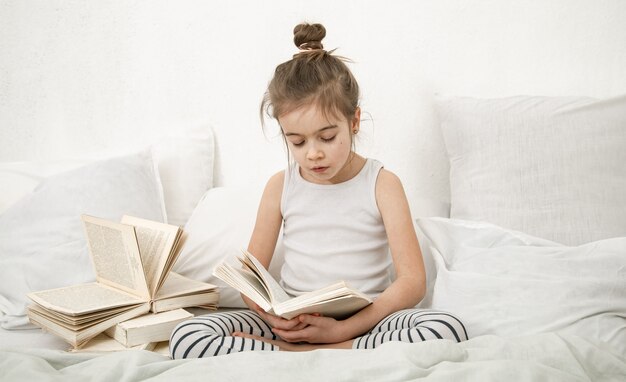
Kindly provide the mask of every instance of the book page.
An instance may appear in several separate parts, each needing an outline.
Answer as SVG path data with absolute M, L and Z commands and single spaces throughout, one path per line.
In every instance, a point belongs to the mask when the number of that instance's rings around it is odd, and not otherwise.
M 338 297 L 314 303 L 310 305 L 294 305 L 286 308 L 285 310 L 281 305 L 275 311 L 275 313 L 286 319 L 290 319 L 304 313 L 312 314 L 313 313 L 319 313 L 325 316 L 332 317 L 338 319 L 344 319 L 352 315 L 371 303 L 371 302 L 360 297 L 351 295 L 347 296 Z
M 244 258 L 240 260 L 244 266 L 257 275 L 263 282 L 269 294 L 272 305 L 278 304 L 291 299 L 291 298 L 260 262 L 251 254 L 247 250 L 242 250 Z
M 155 314 L 149 313 L 120 323 L 115 326 L 110 328 L 105 331 L 107 335 L 115 339 L 126 346 L 135 346 L 143 343 L 163 341 L 168 341 L 173 330 L 177 324 L 193 317 L 193 315 L 183 309 L 178 309 Z
M 193 317 L 193 314 L 181 308 L 173 310 L 157 313 L 149 313 L 118 324 L 117 326 L 125 330 L 148 327 L 169 322 L 179 322 Z M 111 333 L 114 328 L 111 328 L 111 330 L 107 330 L 107 333 Z
M 180 228 L 172 225 L 147 220 L 125 215 L 122 219 L 122 223 L 134 226 L 137 238 L 141 258 L 150 292 L 150 296 L 155 296 L 157 290 L 159 285 L 166 276 L 165 272 L 167 263 L 175 244 L 178 240 Z
M 266 311 L 272 310 L 272 306 L 269 294 L 265 286 L 256 274 L 246 269 L 239 269 L 232 266 L 226 262 L 223 262 L 215 268 L 212 274 L 217 277 L 252 300 Z
M 81 330 L 76 331 L 68 329 L 56 322 L 40 315 L 34 310 L 30 306 L 27 312 L 30 321 L 46 330 L 58 335 L 74 346 L 79 348 L 91 338 L 120 322 L 122 322 L 148 312 L 150 307 L 150 303 L 144 302 L 137 305 L 132 306 L 125 310 L 107 319 Z
M 146 301 L 132 295 L 98 283 L 89 283 L 60 288 L 29 293 L 28 297 L 35 302 L 43 307 L 70 315 L 78 315 L 128 305 L 139 304 Z
M 292 318 L 302 313 L 320 313 L 325 316 L 329 316 L 339 319 L 347 317 L 373 302 L 368 296 L 353 288 L 342 281 L 323 288 L 303 294 L 274 307 L 276 314 L 288 319 Z
M 162 299 L 176 296 L 187 295 L 206 291 L 217 290 L 217 286 L 188 278 L 174 272 L 170 272 L 162 286 L 157 292 L 155 299 Z
M 143 268 L 141 261 L 134 228 L 130 226 L 86 215 L 82 216 L 88 246 L 94 266 L 96 275 L 96 280 L 148 299 L 149 295 Z
M 33 312 L 37 313 L 41 317 L 53 322 L 57 325 L 73 331 L 81 331 L 108 320 L 114 316 L 128 311 L 128 310 L 146 303 L 140 303 L 104 311 L 107 314 L 87 321 L 77 323 L 69 322 L 66 318 L 71 316 L 64 315 L 60 313 L 56 313 L 51 310 L 45 309 L 36 304 L 30 305 L 28 309 Z M 75 316 L 79 318 L 83 316 Z
M 172 268 L 178 257 L 180 253 L 182 248 L 186 242 L 188 236 L 187 233 L 181 230 L 179 233 L 178 238 L 174 244 L 174 249 L 173 247 L 172 252 L 168 258 L 168 260 L 165 265 L 163 272 L 164 278 L 163 276 L 158 284 L 157 283 L 156 292 L 162 288 L 163 284 L 169 276 Z
M 119 342 L 104 333 L 102 333 L 89 340 L 85 345 L 80 348 L 71 348 L 67 350 L 70 352 L 103 352 L 101 353 L 115 352 L 127 350 L 146 350 L 151 351 L 158 343 L 147 343 L 129 347 L 124 346 Z
M 42 315 L 54 320 L 56 322 L 66 324 L 73 327 L 80 327 L 102 321 L 104 319 L 111 316 L 128 310 L 129 306 L 133 306 L 134 304 L 121 306 L 121 307 L 108 308 L 104 310 L 99 310 L 92 313 L 86 313 L 73 316 L 53 310 L 45 308 L 38 304 L 31 304 L 28 309 L 36 310 Z
M 154 300 L 151 307 L 152 312 L 162 312 L 174 309 L 183 308 L 201 307 L 206 310 L 215 310 L 219 301 L 219 294 L 210 290 L 209 292 L 204 292 L 187 295 Z

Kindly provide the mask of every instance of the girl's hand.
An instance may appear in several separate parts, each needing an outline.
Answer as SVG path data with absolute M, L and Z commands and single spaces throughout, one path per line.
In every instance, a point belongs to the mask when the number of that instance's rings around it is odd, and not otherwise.
M 314 344 L 332 344 L 346 341 L 353 338 L 347 332 L 344 327 L 344 321 L 338 321 L 332 318 L 313 314 L 302 314 L 291 320 L 298 320 L 301 325 L 297 325 L 294 329 L 286 330 L 279 328 L 272 329 L 274 333 L 281 337 L 284 341 L 292 343 L 303 342 Z M 304 328 L 298 328 L 303 324 Z
M 290 331 L 295 330 L 299 330 L 304 329 L 307 325 L 299 320 L 297 316 L 289 320 L 283 318 L 266 312 L 260 307 L 255 304 L 252 308 L 272 329 L 272 331 L 276 333 L 275 330 Z
M 299 330 L 305 328 L 306 324 L 301 323 L 296 317 L 290 320 L 285 319 L 265 312 L 262 308 L 244 295 L 242 294 L 242 298 L 251 311 L 256 312 L 270 327 L 275 328 L 286 330 Z

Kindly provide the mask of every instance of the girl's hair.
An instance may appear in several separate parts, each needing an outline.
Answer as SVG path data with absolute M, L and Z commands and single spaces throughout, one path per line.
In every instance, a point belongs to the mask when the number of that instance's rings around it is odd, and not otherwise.
M 264 113 L 275 119 L 304 105 L 316 104 L 326 116 L 345 117 L 350 121 L 354 116 L 358 107 L 359 95 L 359 85 L 345 63 L 347 59 L 332 55 L 333 51 L 329 52 L 323 49 L 322 41 L 326 34 L 324 26 L 320 24 L 313 24 L 303 23 L 296 26 L 293 31 L 295 45 L 301 51 L 294 55 L 292 59 L 277 66 L 273 77 L 263 98 L 260 111 L 262 122 L 264 126 Z

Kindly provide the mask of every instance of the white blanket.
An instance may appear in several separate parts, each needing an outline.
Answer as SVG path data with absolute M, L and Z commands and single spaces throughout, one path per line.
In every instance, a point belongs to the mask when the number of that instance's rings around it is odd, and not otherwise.
M 0 351 L 0 380 L 14 380 L 18 381 L 43 380 L 137 381 L 146 379 L 171 381 L 202 380 L 230 381 L 261 380 L 274 381 L 293 380 L 330 381 L 408 381 L 426 377 L 429 381 L 475 381 L 496 380 L 561 381 L 615 381 L 626 380 L 626 359 L 611 348 L 576 336 L 547 333 L 507 339 L 490 335 L 478 337 L 459 344 L 446 340 L 436 340 L 413 344 L 391 342 L 372 350 L 322 350 L 300 353 L 274 352 L 249 352 L 205 359 L 183 360 L 171 360 L 164 356 L 146 351 L 127 351 L 103 355 L 87 354 L 71 354 L 59 351 L 30 349 Z

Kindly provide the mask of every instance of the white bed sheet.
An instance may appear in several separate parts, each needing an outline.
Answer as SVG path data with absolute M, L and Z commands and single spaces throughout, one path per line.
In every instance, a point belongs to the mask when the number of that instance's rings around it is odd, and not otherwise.
M 16 349 L 23 349 L 36 348 L 43 349 L 60 350 L 64 351 L 69 349 L 70 345 L 55 335 L 45 332 L 38 328 L 19 330 L 8 330 L 0 328 L 0 349 L 5 349 L 9 348 Z
M 461 343 L 444 340 L 436 340 L 413 344 L 391 342 L 372 350 L 322 350 L 300 353 L 278 352 L 246 352 L 199 360 L 171 360 L 165 356 L 147 351 L 135 350 L 105 354 L 82 353 L 72 354 L 57 350 L 42 349 L 43 345 L 32 348 L 4 348 L 0 352 L 0 381 L 45 380 L 49 381 L 64 380 L 119 381 L 161 380 L 274 381 L 292 380 L 331 381 L 408 381 L 423 378 L 429 381 L 487 381 L 491 380 L 556 381 L 626 381 L 626 359 L 608 346 L 575 336 L 546 333 L 508 339 L 490 335 L 477 337 Z

